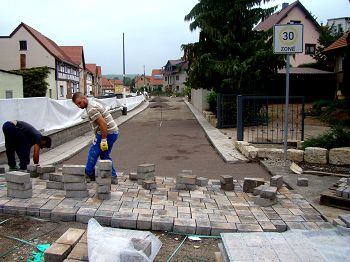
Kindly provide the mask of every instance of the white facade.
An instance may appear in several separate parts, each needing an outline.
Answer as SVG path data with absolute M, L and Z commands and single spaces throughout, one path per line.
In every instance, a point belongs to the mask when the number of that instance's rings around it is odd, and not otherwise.
M 93 76 L 92 74 L 88 72 L 86 76 L 86 95 L 91 95 L 93 92 Z
M 22 98 L 23 98 L 23 76 L 19 75 L 1 70 L 0 71 L 0 99 Z
M 333 28 L 333 32 L 335 33 L 344 32 L 348 32 L 346 31 L 350 30 L 350 17 L 344 17 L 340 18 L 336 18 L 328 19 L 327 22 L 327 26 L 328 26 Z

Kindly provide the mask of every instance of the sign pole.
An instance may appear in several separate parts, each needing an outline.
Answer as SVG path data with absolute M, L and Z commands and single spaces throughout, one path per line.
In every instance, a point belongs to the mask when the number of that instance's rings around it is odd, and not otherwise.
M 289 103 L 289 81 L 290 63 L 290 56 L 288 53 L 286 56 L 286 84 L 285 105 L 284 118 L 285 116 L 284 122 L 285 120 L 284 127 L 284 160 L 287 160 L 287 151 L 288 133 L 288 115 L 289 109 L 288 111 Z

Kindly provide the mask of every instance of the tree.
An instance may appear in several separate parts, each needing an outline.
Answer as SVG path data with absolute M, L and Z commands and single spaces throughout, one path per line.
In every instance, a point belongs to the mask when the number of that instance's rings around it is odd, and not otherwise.
M 266 32 L 253 30 L 254 26 L 262 19 L 273 13 L 276 7 L 265 9 L 260 7 L 261 2 L 269 2 L 269 0 L 200 0 L 185 17 L 185 21 L 191 21 L 190 26 L 191 31 L 200 29 L 199 42 L 183 45 L 182 47 L 184 51 L 185 59 L 189 61 L 188 79 L 187 84 L 192 88 L 200 88 L 213 89 L 217 93 L 252 93 L 263 92 L 264 88 L 272 78 L 276 75 L 277 69 L 284 66 L 283 57 L 273 54 L 272 41 L 272 30 Z
M 316 48 L 315 54 L 311 56 L 317 61 L 316 66 L 319 69 L 328 70 L 332 71 L 334 69 L 329 67 L 331 65 L 333 61 L 333 57 L 330 55 L 323 52 L 323 50 L 334 42 L 343 35 L 343 32 L 335 32 L 334 30 L 334 26 L 329 27 L 328 25 L 324 26 L 320 26 L 319 31 L 320 29 L 320 35 L 318 41 L 318 45 Z
M 346 38 L 346 44 L 347 42 L 345 53 L 343 64 L 343 80 L 340 88 L 342 93 L 345 97 L 346 101 L 346 107 L 349 108 L 350 108 L 350 34 L 349 32 Z
M 38 67 L 36 68 L 35 68 L 15 70 L 13 71 L 23 76 L 23 89 L 24 97 L 44 97 L 46 94 L 47 88 L 49 84 L 45 81 L 48 76 L 49 72 L 49 68 L 47 67 Z

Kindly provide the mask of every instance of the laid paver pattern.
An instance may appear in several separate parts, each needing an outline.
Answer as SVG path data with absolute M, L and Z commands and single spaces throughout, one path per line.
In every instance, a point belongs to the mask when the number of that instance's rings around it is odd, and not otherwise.
M 261 207 L 253 203 L 256 197 L 251 193 L 243 193 L 243 181 L 234 181 L 235 191 L 223 191 L 220 187 L 220 180 L 209 180 L 207 187 L 198 187 L 194 191 L 176 190 L 176 179 L 171 177 L 156 177 L 157 189 L 146 190 L 135 181 L 130 181 L 127 175 L 118 175 L 119 184 L 111 186 L 111 200 L 101 200 L 97 199 L 95 183 L 88 183 L 89 197 L 80 199 L 72 198 L 66 198 L 64 190 L 46 189 L 46 181 L 39 178 L 32 178 L 33 190 L 32 198 L 24 199 L 8 198 L 5 177 L 0 175 L 0 213 L 7 213 L 17 215 L 29 215 L 47 218 L 57 221 L 77 221 L 85 223 L 92 217 L 96 218 L 101 224 L 114 227 L 120 227 L 133 229 L 164 230 L 192 234 L 218 235 L 223 232 L 257 232 L 261 231 L 274 232 L 284 231 L 287 227 L 293 229 L 306 229 L 315 230 L 333 227 L 330 223 L 323 220 L 321 214 L 305 199 L 300 194 L 296 194 L 283 185 L 277 192 L 278 203 L 269 207 Z

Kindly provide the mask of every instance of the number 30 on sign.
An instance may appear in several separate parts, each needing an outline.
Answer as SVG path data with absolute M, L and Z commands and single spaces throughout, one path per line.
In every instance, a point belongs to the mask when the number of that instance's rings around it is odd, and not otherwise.
M 275 25 L 274 28 L 274 53 L 279 54 L 287 54 L 302 53 L 303 51 L 303 25 L 301 24 L 288 24 L 284 25 Z

